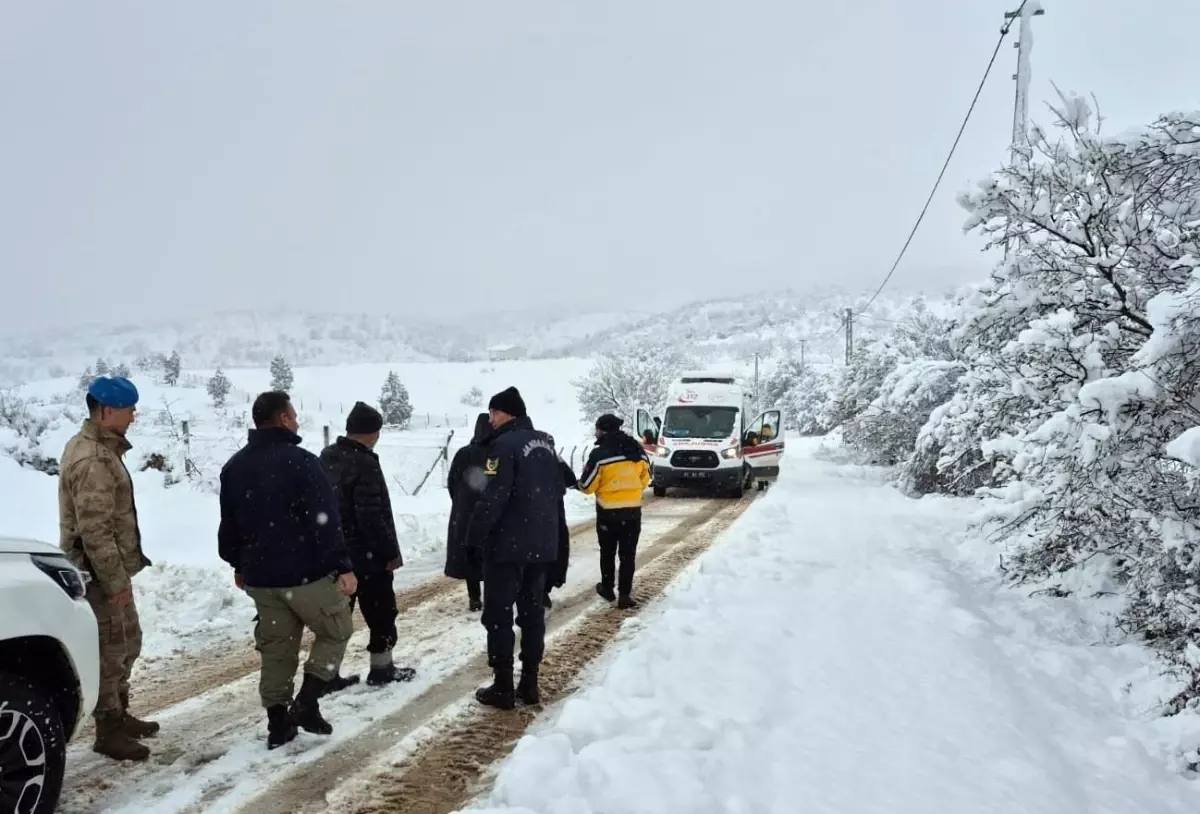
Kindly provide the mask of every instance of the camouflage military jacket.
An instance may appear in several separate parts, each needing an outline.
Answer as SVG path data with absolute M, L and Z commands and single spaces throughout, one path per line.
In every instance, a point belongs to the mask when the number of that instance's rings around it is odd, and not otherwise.
M 59 502 L 60 514 L 60 546 L 76 566 L 89 573 L 105 595 L 115 595 L 130 587 L 130 579 L 150 563 L 143 554 L 131 479 L 122 457 L 132 447 L 126 439 L 87 420 L 80 431 L 66 445 L 60 463 Z

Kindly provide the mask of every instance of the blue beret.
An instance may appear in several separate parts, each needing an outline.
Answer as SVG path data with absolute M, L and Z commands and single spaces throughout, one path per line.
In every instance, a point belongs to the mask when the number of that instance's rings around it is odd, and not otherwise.
M 118 409 L 132 407 L 137 404 L 139 396 L 136 386 L 128 379 L 118 376 L 111 377 L 102 376 L 93 380 L 88 388 L 88 393 L 102 406 Z

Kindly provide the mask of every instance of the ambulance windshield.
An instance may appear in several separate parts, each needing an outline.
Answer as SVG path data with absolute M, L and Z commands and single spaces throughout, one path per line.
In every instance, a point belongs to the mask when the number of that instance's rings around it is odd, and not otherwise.
M 662 431 L 665 438 L 686 439 L 721 439 L 733 437 L 735 433 L 735 424 L 738 414 L 737 408 L 729 407 L 697 406 L 671 406 L 666 409 L 664 423 Z

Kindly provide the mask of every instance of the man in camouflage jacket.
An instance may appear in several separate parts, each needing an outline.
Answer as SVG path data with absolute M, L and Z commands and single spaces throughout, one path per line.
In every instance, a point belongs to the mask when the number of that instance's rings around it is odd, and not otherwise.
M 99 377 L 90 384 L 86 399 L 89 415 L 78 434 L 69 440 L 61 457 L 59 491 L 60 545 L 72 562 L 91 577 L 86 596 L 96 615 L 99 630 L 100 692 L 95 710 L 96 732 L 94 751 L 118 760 L 145 760 L 151 752 L 140 740 L 158 733 L 159 724 L 136 719 L 129 714 L 130 675 L 141 650 L 142 636 L 131 580 L 149 563 L 142 550 L 132 482 L 122 457 L 131 447 L 125 436 L 134 419 L 138 393 L 133 383 L 122 377 Z

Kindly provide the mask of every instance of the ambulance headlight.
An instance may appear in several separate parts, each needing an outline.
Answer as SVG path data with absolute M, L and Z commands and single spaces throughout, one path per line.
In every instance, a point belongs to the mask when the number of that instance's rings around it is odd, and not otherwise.
M 663 445 L 656 446 L 655 455 L 661 458 L 665 458 L 669 456 L 670 452 L 669 448 Z
M 741 448 L 738 446 L 723 449 L 721 454 L 723 458 L 732 460 L 733 459 L 738 459 L 742 457 Z

